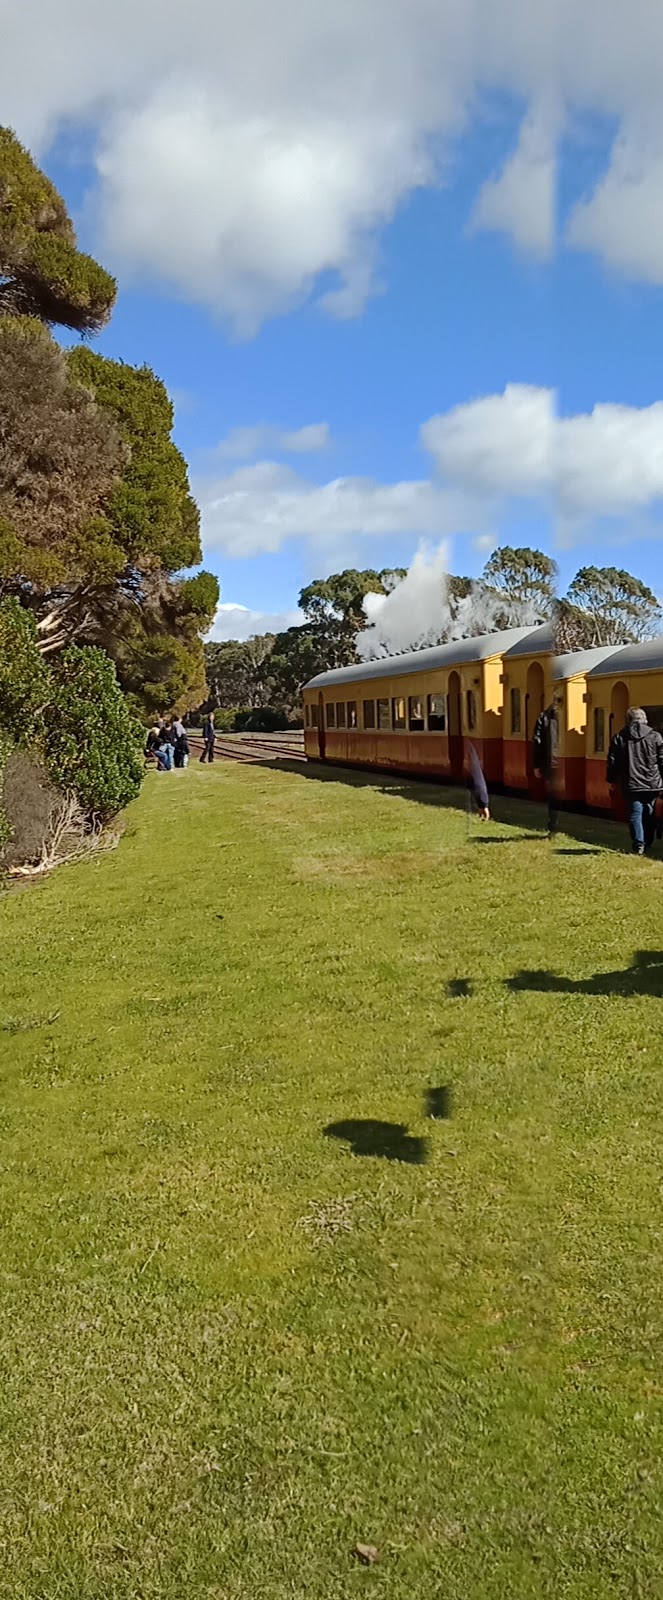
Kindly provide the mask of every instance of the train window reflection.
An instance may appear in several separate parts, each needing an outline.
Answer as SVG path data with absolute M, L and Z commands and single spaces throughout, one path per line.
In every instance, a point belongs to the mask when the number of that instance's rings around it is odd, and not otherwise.
M 348 702 L 347 707 L 347 725 L 349 729 L 355 729 L 357 726 L 357 706 L 356 702 Z
M 318 704 L 312 704 L 309 709 L 310 719 L 310 728 L 317 729 L 319 725 L 318 716 Z
M 467 707 L 467 725 L 469 731 L 475 731 L 477 722 L 476 697 L 475 692 L 471 689 L 467 691 L 466 703 Z
M 601 707 L 596 707 L 594 711 L 594 752 L 598 754 L 605 752 L 605 710 Z
M 378 727 L 381 730 L 389 730 L 391 726 L 389 699 L 380 699 L 377 701 Z
M 446 705 L 444 695 L 436 694 L 432 694 L 428 696 L 428 725 L 429 731 L 435 731 L 446 732 Z
M 365 729 L 374 729 L 376 725 L 375 702 L 372 700 L 364 700 L 363 705 L 363 723 Z
M 408 704 L 408 721 L 410 731 L 425 731 L 425 722 L 424 703 L 422 698 L 418 696 L 410 696 Z
M 393 726 L 396 731 L 406 727 L 405 704 L 405 699 L 398 697 L 394 697 L 392 702 L 393 710 Z
M 511 691 L 510 701 L 511 705 L 511 731 L 513 734 L 521 732 L 521 692 L 519 688 L 513 688 Z
M 335 707 L 334 703 L 330 702 L 326 704 L 326 720 L 328 728 L 335 728 Z

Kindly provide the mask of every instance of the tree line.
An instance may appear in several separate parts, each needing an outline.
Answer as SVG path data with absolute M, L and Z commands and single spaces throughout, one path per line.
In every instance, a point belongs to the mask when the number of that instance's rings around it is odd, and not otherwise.
M 563 596 L 559 597 L 557 565 L 547 554 L 532 548 L 502 546 L 491 555 L 479 580 L 451 575 L 446 580 L 449 622 L 440 632 L 440 644 L 466 620 L 468 633 L 485 631 L 485 617 L 490 614 L 492 630 L 545 620 L 554 624 L 556 649 L 561 653 L 601 646 L 632 643 L 656 634 L 663 620 L 658 600 L 645 583 L 624 570 L 610 567 L 582 567 Z M 234 712 L 254 712 L 254 726 L 266 725 L 266 707 L 279 714 L 283 722 L 298 719 L 301 685 L 320 672 L 356 663 L 358 634 L 368 625 L 363 603 L 367 594 L 387 594 L 405 575 L 405 568 L 347 570 L 309 584 L 298 595 L 305 622 L 278 634 L 258 635 L 246 641 L 209 642 L 205 647 L 208 696 L 192 716 L 193 720 L 213 707 L 231 727 Z M 490 601 L 491 605 L 462 606 L 471 596 Z

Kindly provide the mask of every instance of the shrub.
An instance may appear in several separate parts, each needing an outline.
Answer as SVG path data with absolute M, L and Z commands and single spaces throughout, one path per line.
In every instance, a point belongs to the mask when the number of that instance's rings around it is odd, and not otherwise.
M 23 608 L 16 599 L 9 599 L 0 604 L 0 726 L 13 742 L 24 744 L 38 737 L 44 706 L 50 694 L 50 673 L 38 650 L 35 620 L 32 613 Z
M 45 753 L 49 772 L 61 790 L 74 793 L 91 818 L 103 821 L 124 808 L 139 792 L 144 771 L 142 752 L 144 738 L 140 724 L 131 716 L 121 692 L 112 662 L 100 649 L 72 647 L 62 652 L 53 669 L 53 692 L 45 714 Z
M 247 712 L 237 712 L 235 716 L 235 727 L 237 731 L 256 732 L 274 732 L 286 730 L 289 725 L 287 715 L 282 711 L 272 707 L 265 707 Z

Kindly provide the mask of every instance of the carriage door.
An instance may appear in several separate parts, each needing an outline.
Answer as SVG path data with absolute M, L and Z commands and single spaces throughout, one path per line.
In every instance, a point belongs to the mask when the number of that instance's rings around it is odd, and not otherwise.
M 451 778 L 461 782 L 463 775 L 463 742 L 461 722 L 461 688 L 459 674 L 454 671 L 449 675 L 448 690 L 448 729 L 450 772 Z
M 613 685 L 611 693 L 611 701 L 609 723 L 609 740 L 626 725 L 626 714 L 629 702 L 629 696 L 627 686 L 622 682 L 618 682 Z
M 322 693 L 319 693 L 318 700 L 318 755 L 320 760 L 324 761 L 326 757 L 326 742 L 325 713 L 324 702 Z
M 543 669 L 540 663 L 534 662 L 528 667 L 525 702 L 526 765 L 528 783 L 531 788 L 534 779 L 533 752 L 532 741 L 537 720 L 544 707 L 544 676 Z

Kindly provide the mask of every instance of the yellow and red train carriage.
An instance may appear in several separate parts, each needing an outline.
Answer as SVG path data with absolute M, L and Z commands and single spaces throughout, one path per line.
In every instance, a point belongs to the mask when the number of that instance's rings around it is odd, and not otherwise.
M 512 629 L 319 674 L 304 687 L 305 748 L 308 759 L 379 770 L 393 770 L 450 782 L 462 782 L 464 739 L 473 739 L 489 785 L 539 798 L 543 789 L 532 767 L 532 738 L 537 717 L 543 708 L 555 702 L 559 732 L 559 799 L 569 807 L 610 808 L 611 798 L 605 779 L 607 745 L 611 734 L 624 724 L 627 704 L 643 704 L 651 722 L 663 729 L 663 637 L 638 645 L 556 655 L 552 627 L 543 624 L 533 629 Z

